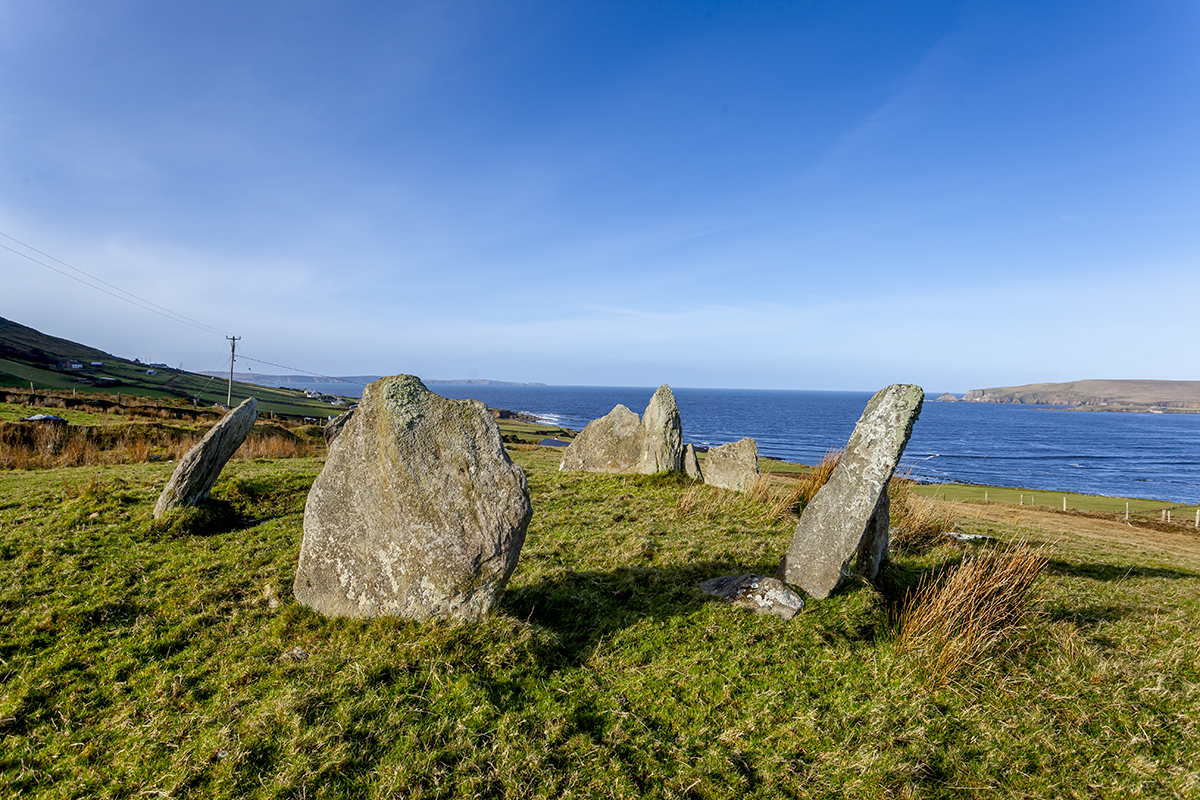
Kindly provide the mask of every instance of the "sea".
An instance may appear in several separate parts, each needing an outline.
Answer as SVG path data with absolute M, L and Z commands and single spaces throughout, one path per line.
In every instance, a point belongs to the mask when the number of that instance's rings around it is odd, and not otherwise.
M 970 483 L 1029 489 L 1133 497 L 1200 505 L 1200 414 L 1085 412 L 1056 407 L 934 401 L 929 393 L 898 471 L 923 481 Z M 685 442 L 711 447 L 750 436 L 756 440 L 760 455 L 809 464 L 817 463 L 827 451 L 843 447 L 872 393 L 864 392 L 672 388 L 680 409 Z M 448 398 L 475 398 L 492 407 L 528 413 L 547 423 L 578 430 L 620 403 L 641 414 L 655 390 L 650 387 L 520 386 L 430 384 L 431 390 Z M 322 390 L 347 395 L 362 387 L 340 383 Z

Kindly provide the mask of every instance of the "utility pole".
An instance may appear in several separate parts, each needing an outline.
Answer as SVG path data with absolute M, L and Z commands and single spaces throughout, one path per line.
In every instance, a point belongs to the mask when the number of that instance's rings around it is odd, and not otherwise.
M 230 373 L 227 396 L 227 406 L 232 407 L 232 385 L 234 369 L 234 361 L 236 342 L 241 337 L 231 336 L 226 337 L 231 343 Z

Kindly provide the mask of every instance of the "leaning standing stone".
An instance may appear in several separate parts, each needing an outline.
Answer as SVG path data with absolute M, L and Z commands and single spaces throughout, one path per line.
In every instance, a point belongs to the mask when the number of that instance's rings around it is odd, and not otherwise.
M 706 455 L 703 470 L 704 482 L 717 487 L 736 491 L 744 492 L 752 486 L 759 475 L 756 443 L 753 438 L 746 437 L 738 441 L 711 448 Z
M 255 398 L 248 398 L 238 407 L 224 416 L 205 436 L 184 455 L 158 499 L 153 513 L 156 518 L 170 510 L 181 507 L 195 505 L 208 497 L 224 466 L 244 441 L 252 428 L 257 416 Z
M 789 547 L 778 568 L 776 577 L 801 588 L 815 598 L 826 598 L 844 576 L 854 572 L 857 553 L 863 552 L 857 560 L 866 578 L 872 579 L 886 557 L 887 537 L 887 504 L 881 498 L 904 450 L 921 409 L 924 393 L 920 387 L 912 385 L 894 385 L 881 390 L 872 397 L 854 429 L 844 454 L 829 481 L 821 488 L 802 514 Z
M 531 513 L 526 475 L 507 457 L 496 422 L 484 404 L 474 400 L 454 401 L 433 394 L 414 376 L 401 375 L 378 380 L 366 387 L 361 402 L 330 447 L 325 466 L 308 495 L 294 596 L 302 604 L 329 616 L 480 619 L 494 606 L 517 563 Z
M 335 440 L 354 413 L 354 409 L 351 409 L 337 416 L 330 419 L 325 423 L 323 430 L 324 440 L 327 447 Z
M 684 447 L 683 458 L 683 470 L 688 477 L 694 480 L 703 480 L 703 476 L 694 447 L 690 442 Z

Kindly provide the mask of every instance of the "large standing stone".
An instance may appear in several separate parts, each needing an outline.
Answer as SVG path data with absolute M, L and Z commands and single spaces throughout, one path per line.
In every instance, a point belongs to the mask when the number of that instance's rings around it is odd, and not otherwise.
M 742 492 L 752 487 L 759 475 L 758 469 L 757 446 L 753 438 L 746 437 L 736 442 L 729 443 L 712 448 L 707 453 L 703 467 L 703 478 L 705 483 L 721 488 Z
M 665 384 L 658 389 L 648 405 L 642 418 L 623 405 L 618 405 L 606 416 L 590 422 L 565 451 L 560 466 L 561 471 L 583 471 L 616 474 L 649 474 L 683 470 L 682 430 L 678 408 L 671 389 Z
M 325 466 L 311 488 L 305 508 L 303 538 L 293 592 L 300 603 L 329 616 L 480 619 L 493 607 L 517 563 L 532 510 L 524 472 L 507 457 L 497 425 L 484 404 L 474 400 L 454 401 L 433 394 L 414 376 L 402 375 L 382 379 L 367 386 L 360 404 L 330 447 Z
M 251 430 L 257 417 L 255 398 L 248 398 L 240 406 L 228 413 L 195 445 L 184 455 L 158 499 L 153 514 L 158 517 L 174 508 L 194 505 L 208 497 L 224 466 L 244 441 Z
M 852 573 L 857 566 L 867 579 L 873 578 L 886 557 L 888 515 L 886 488 L 907 443 L 923 402 L 924 394 L 920 387 L 912 385 L 894 385 L 881 390 L 872 397 L 854 429 L 842 458 L 830 479 L 819 491 L 803 512 L 790 545 L 778 568 L 776 577 L 801 588 L 815 598 L 826 598 L 845 575 Z

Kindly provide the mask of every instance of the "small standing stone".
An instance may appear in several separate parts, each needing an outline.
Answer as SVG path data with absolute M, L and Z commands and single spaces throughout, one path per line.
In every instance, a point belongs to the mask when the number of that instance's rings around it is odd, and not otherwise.
M 695 450 L 692 444 L 688 443 L 684 448 L 683 459 L 683 468 L 686 475 L 691 479 L 702 481 L 703 476 Z
M 704 462 L 703 473 L 705 482 L 716 487 L 743 492 L 751 487 L 759 475 L 757 463 L 757 446 L 754 439 L 747 437 L 735 442 L 729 443 L 709 449 Z
M 327 421 L 323 429 L 323 435 L 326 446 L 331 445 L 354 413 L 354 409 L 351 409 Z
M 803 512 L 790 545 L 779 565 L 776 576 L 790 584 L 799 586 L 816 599 L 827 597 L 844 577 L 857 570 L 864 577 L 872 580 L 887 557 L 888 538 L 888 510 L 886 488 L 902 455 L 922 406 L 924 394 L 920 387 L 912 385 L 894 385 L 881 390 L 872 397 L 854 429 L 844 453 L 830 480 L 819 491 Z
M 170 510 L 181 507 L 195 505 L 208 497 L 224 466 L 245 440 L 252 428 L 257 416 L 255 398 L 248 398 L 238 407 L 224 416 L 205 436 L 184 455 L 158 499 L 153 513 L 156 518 Z

